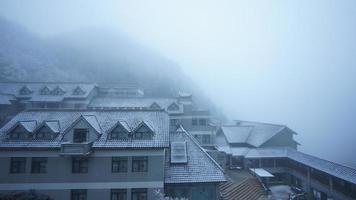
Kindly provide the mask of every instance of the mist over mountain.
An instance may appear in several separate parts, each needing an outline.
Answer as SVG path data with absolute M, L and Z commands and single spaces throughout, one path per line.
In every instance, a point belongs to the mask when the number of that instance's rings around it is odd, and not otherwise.
M 82 29 L 74 32 L 65 33 L 48 38 L 41 38 L 19 25 L 0 17 L 0 81 L 69 81 L 100 82 L 110 82 L 134 84 L 144 89 L 147 95 L 165 97 L 177 95 L 179 91 L 192 92 L 196 100 L 205 107 L 209 107 L 214 112 L 218 112 L 216 108 L 191 79 L 186 76 L 182 71 L 179 65 L 161 56 L 157 53 L 150 49 L 137 43 L 127 36 L 123 34 L 109 30 L 93 28 Z
M 42 39 L 18 25 L 0 17 L 0 44 L 0 65 L 1 69 L 0 80 L 5 81 L 71 81 L 114 82 L 131 83 L 143 86 L 153 94 L 158 94 L 165 96 L 176 93 L 180 90 L 191 90 L 186 85 L 191 85 L 190 81 L 181 71 L 178 65 L 158 55 L 151 50 L 136 43 L 129 38 L 118 33 L 113 33 L 107 30 L 91 29 L 80 30 L 66 34 L 59 35 L 51 38 Z
M 57 68 L 59 62 L 46 46 L 44 42 L 35 35 L 29 32 L 24 28 L 3 18 L 0 18 L 0 80 L 4 81 L 26 81 L 41 80 L 45 81 L 54 80 L 66 80 L 67 76 L 61 69 Z

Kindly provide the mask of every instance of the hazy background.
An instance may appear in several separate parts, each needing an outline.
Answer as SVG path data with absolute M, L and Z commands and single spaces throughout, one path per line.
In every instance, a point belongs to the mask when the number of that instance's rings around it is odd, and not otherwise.
M 232 119 L 249 120 L 285 124 L 300 134 L 295 138 L 302 144 L 299 150 L 332 160 L 356 166 L 356 8 L 356 1 L 331 0 L 295 1 L 278 0 L 272 1 L 223 1 L 180 1 L 146 1 L 90 1 L 86 0 L 76 1 L 65 0 L 57 1 L 33 0 L 29 1 L 13 0 L 0 0 L 0 15 L 20 24 L 41 37 L 49 39 L 80 30 L 84 31 L 91 27 L 127 35 L 135 41 L 180 65 L 182 69 L 213 101 L 221 109 Z

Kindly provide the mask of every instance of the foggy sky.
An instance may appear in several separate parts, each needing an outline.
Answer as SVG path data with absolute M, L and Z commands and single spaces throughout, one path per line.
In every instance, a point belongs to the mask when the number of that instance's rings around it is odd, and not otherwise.
M 210 1 L 206 0 L 198 1 L 135 1 L 55 1 L 35 0 L 28 1 L 12 0 L 1 0 L 0 5 L 0 14 L 27 27 L 31 31 L 37 33 L 43 37 L 50 37 L 88 27 L 98 27 L 123 32 L 138 41 L 180 64 L 187 75 L 191 77 L 231 119 L 249 120 L 275 123 L 287 125 L 300 134 L 295 138 L 302 144 L 299 150 L 343 163 L 348 162 L 356 162 L 356 94 L 356 1 L 331 0 L 271 1 Z

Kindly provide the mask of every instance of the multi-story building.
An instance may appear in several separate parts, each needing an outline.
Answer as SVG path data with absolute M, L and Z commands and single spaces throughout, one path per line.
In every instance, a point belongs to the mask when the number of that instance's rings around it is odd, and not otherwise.
M 169 128 L 169 116 L 164 110 L 132 109 L 64 109 L 36 109 L 21 112 L 4 125 L 0 132 L 1 136 L 0 145 L 0 192 L 7 192 L 34 189 L 55 199 L 141 199 L 156 199 L 155 194 L 158 190 L 164 191 L 173 196 L 191 197 L 197 199 L 202 192 L 208 192 L 209 196 L 203 196 L 203 199 L 214 199 L 218 198 L 217 183 L 225 181 L 223 171 L 215 161 L 202 149 L 194 138 L 182 128 L 170 133 Z
M 49 83 L 37 82 L 4 82 L 0 84 L 0 126 L 6 122 L 19 112 L 26 109 L 33 108 L 86 108 L 89 103 L 94 96 L 97 96 L 97 88 L 96 84 L 90 83 L 73 83 L 53 82 Z
M 270 174 L 265 177 L 261 175 L 261 180 L 267 185 L 286 184 L 291 185 L 306 191 L 311 199 L 321 199 L 350 200 L 356 198 L 356 169 L 345 166 L 325 160 L 297 151 L 298 143 L 292 138 L 296 133 L 286 126 L 282 125 L 270 124 L 255 122 L 237 121 L 236 125 L 223 126 L 218 130 L 216 138 L 216 147 L 218 152 L 214 151 L 210 152 L 222 167 L 237 169 L 243 168 L 252 172 L 253 174 L 256 169 Z M 257 177 L 260 174 L 256 173 Z

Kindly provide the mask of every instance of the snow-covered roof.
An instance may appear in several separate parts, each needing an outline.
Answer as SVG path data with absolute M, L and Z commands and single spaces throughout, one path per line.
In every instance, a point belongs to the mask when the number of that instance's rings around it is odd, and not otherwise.
M 33 120 L 28 120 L 30 121 L 18 121 L 19 126 L 20 125 L 29 132 L 33 132 L 35 130 L 37 123 L 37 122 Z
M 226 181 L 224 175 L 223 169 L 219 165 L 199 144 L 197 140 L 188 132 L 184 130 L 181 126 L 177 131 L 170 134 L 170 142 L 181 141 L 186 141 L 187 159 L 187 163 L 182 163 L 176 164 L 170 162 L 170 157 L 171 156 L 167 155 L 165 165 L 165 183 L 191 183 L 198 182 L 202 183 L 207 182 L 222 182 Z
M 222 126 L 221 128 L 229 144 L 230 143 L 247 143 L 247 141 L 253 128 L 254 127 L 248 126 Z
M 273 177 L 275 176 L 264 169 L 262 168 L 250 168 L 249 170 L 254 174 L 255 174 L 260 177 Z
M 326 160 L 307 154 L 301 152 L 293 149 L 287 148 L 262 148 L 260 149 L 253 149 L 249 151 L 245 157 L 250 159 L 255 158 L 288 158 L 295 161 L 324 172 L 331 175 L 350 182 L 356 185 L 356 169 L 339 164 Z
M 13 95 L 5 94 L 0 94 L 0 105 L 11 105 L 11 100 L 15 100 L 15 99 Z
M 183 111 L 183 107 L 179 104 L 178 104 L 176 99 L 172 98 L 144 98 L 146 97 L 140 98 L 129 98 L 109 97 L 95 97 L 91 102 L 88 106 L 88 107 L 93 108 L 152 108 L 151 105 L 156 104 L 161 108 L 166 110 L 170 113 L 182 113 Z M 180 109 L 176 110 L 168 110 L 168 108 L 172 103 L 176 103 Z
M 283 130 L 286 129 L 290 130 L 285 126 L 283 125 L 271 124 L 255 122 L 239 121 L 239 125 L 234 125 L 222 126 L 221 129 L 225 136 L 228 143 L 232 144 L 235 143 L 243 143 L 248 144 L 255 147 L 259 147 L 260 146 L 279 133 Z M 294 134 L 296 133 L 292 131 L 293 135 Z
M 63 142 L 63 136 L 66 132 L 68 128 L 72 126 L 79 119 L 85 119 L 99 134 L 100 138 L 93 143 L 93 147 L 98 148 L 123 148 L 132 147 L 134 148 L 169 147 L 169 118 L 167 113 L 163 111 L 121 110 L 28 110 L 18 114 L 0 129 L 0 147 L 60 147 L 61 142 Z M 21 141 L 7 140 L 6 133 L 19 123 L 23 126 L 28 128 L 29 132 L 33 131 L 36 127 L 44 122 L 45 120 L 51 128 L 55 129 L 59 129 L 59 133 L 57 137 L 49 141 Z M 139 139 L 130 141 L 114 140 L 108 140 L 107 135 L 113 126 L 117 125 L 118 121 L 125 121 L 125 127 L 132 131 L 137 127 L 144 123 L 154 131 L 153 138 L 145 140 Z M 48 123 L 50 121 L 57 121 L 59 128 L 54 127 L 54 123 Z
M 63 100 L 63 98 L 80 98 L 87 97 L 90 92 L 96 87 L 96 84 L 90 83 L 76 83 L 54 82 L 31 82 L 33 83 L 25 82 L 0 82 L 0 93 L 5 94 L 9 94 L 19 98 L 30 98 L 31 101 L 56 101 Z M 55 96 L 50 94 L 46 95 L 41 94 L 42 89 L 47 88 L 52 91 L 52 90 L 58 88 L 56 89 L 64 92 L 58 92 Z M 78 95 L 73 94 L 73 91 L 79 86 L 85 93 Z M 19 93 L 23 88 L 27 88 L 30 92 L 26 94 Z

